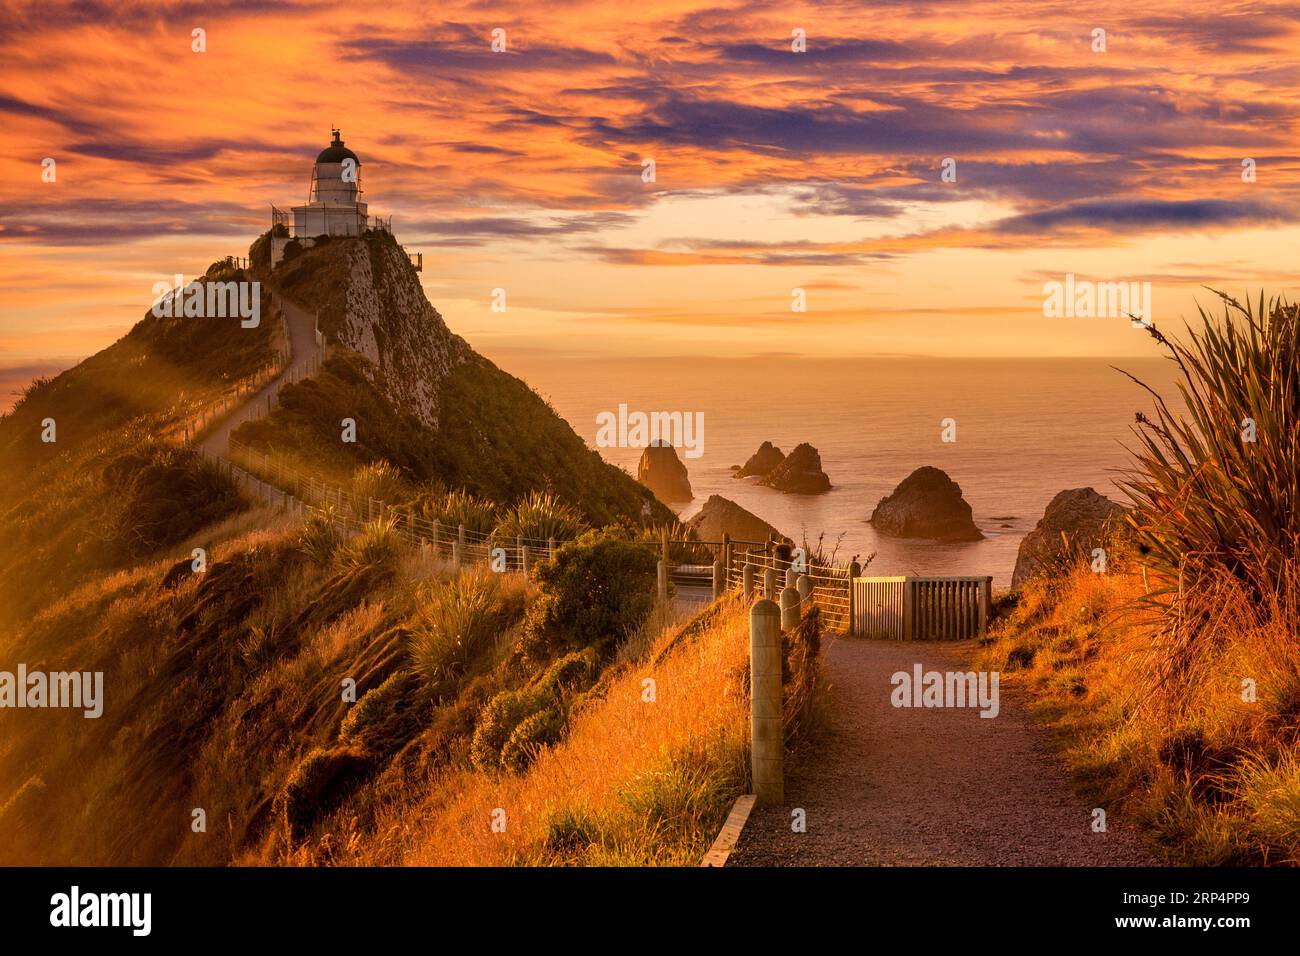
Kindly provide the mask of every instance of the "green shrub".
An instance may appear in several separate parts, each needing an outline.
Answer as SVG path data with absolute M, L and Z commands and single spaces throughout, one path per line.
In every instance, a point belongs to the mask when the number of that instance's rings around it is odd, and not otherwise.
M 576 538 L 585 528 L 585 522 L 579 512 L 550 493 L 535 490 L 512 506 L 502 518 L 496 529 L 496 537 L 511 543 L 518 537 L 537 542 L 545 542 L 553 537 L 558 543 Z
M 522 688 L 502 692 L 491 699 L 481 712 L 471 746 L 471 758 L 476 767 L 485 771 L 498 769 L 501 765 L 502 752 L 516 729 L 522 722 L 550 705 L 551 701 L 549 695 L 535 688 Z
M 410 490 L 399 469 L 386 461 L 380 460 L 358 467 L 353 471 L 349 484 L 349 490 L 364 510 L 368 498 L 391 505 L 408 500 L 410 496 Z
M 422 515 L 429 521 L 440 521 L 445 534 L 453 535 L 462 524 L 467 532 L 488 535 L 496 529 L 498 513 L 496 505 L 462 490 L 457 490 L 426 499 L 421 506 Z
M 563 737 L 564 719 L 558 704 L 543 708 L 527 717 L 518 724 L 503 747 L 500 756 L 501 767 L 516 772 L 523 772 L 543 747 L 555 744 Z
M 371 760 L 363 753 L 351 747 L 341 747 L 328 750 L 318 748 L 311 751 L 300 761 L 291 774 L 282 796 L 282 807 L 286 824 L 292 837 L 296 839 L 301 838 L 319 818 L 339 805 L 367 775 L 371 768 Z
M 607 532 L 591 532 L 557 550 L 554 560 L 537 567 L 538 594 L 529 609 L 521 650 L 525 658 L 537 663 L 574 649 L 594 648 L 603 659 L 636 630 L 652 609 L 655 600 L 657 556 L 653 549 Z
M 377 687 L 364 694 L 348 711 L 340 726 L 340 740 L 345 743 L 358 745 L 373 753 L 385 755 L 395 752 L 420 730 L 422 718 L 428 716 L 427 700 L 422 700 L 421 683 L 418 676 L 406 670 L 397 670 Z
M 498 579 L 488 572 L 462 574 L 432 588 L 418 605 L 412 630 L 410 653 L 417 670 L 435 688 L 462 676 L 467 668 L 518 615 L 519 611 L 503 605 Z
M 1147 331 L 1167 350 L 1181 373 L 1179 388 L 1187 414 L 1175 413 L 1156 392 L 1155 421 L 1139 414 L 1137 433 L 1141 444 L 1125 485 L 1136 506 L 1128 516 L 1148 563 L 1162 571 L 1171 583 L 1200 568 L 1225 570 L 1261 600 L 1281 592 L 1300 553 L 1300 347 L 1300 307 L 1279 299 L 1266 303 L 1261 292 L 1257 308 L 1219 293 L 1226 306 L 1221 320 L 1201 309 L 1202 330 L 1188 329 L 1188 345 L 1170 339 L 1150 325 Z
M 591 687 L 599 675 L 599 664 L 595 650 L 590 647 L 581 651 L 572 652 L 551 663 L 536 684 L 539 688 L 557 695 L 584 691 Z
M 367 524 L 362 532 L 339 547 L 335 553 L 335 561 L 343 570 L 375 569 L 380 570 L 394 570 L 400 560 L 402 543 L 392 518 L 381 518 Z
M 328 563 L 344 539 L 338 529 L 336 512 L 331 505 L 313 513 L 305 523 L 299 534 L 299 550 L 320 566 Z
M 236 488 L 213 464 L 192 450 L 152 439 L 114 459 L 104 468 L 102 482 L 108 511 L 105 536 L 121 558 L 138 559 L 185 540 L 201 528 L 234 514 L 244 507 Z

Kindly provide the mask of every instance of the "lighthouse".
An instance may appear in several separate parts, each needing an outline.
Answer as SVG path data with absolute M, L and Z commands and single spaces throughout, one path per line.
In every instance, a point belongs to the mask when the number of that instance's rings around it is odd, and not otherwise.
M 312 170 L 307 204 L 292 207 L 295 236 L 302 238 L 320 236 L 359 236 L 366 230 L 368 218 L 367 203 L 361 201 L 360 174 L 361 162 L 354 152 L 346 147 L 340 136 L 340 130 L 334 128 L 332 142 L 318 154 Z
M 391 218 L 369 218 L 367 202 L 363 202 L 360 178 L 361 162 L 356 153 L 345 145 L 339 129 L 334 128 L 331 143 L 318 153 L 313 165 L 306 203 L 286 211 L 271 205 L 270 253 L 272 269 L 280 264 L 290 243 L 301 249 L 312 248 L 321 237 L 364 237 L 372 232 L 392 235 Z M 422 253 L 410 253 L 412 267 L 422 271 Z

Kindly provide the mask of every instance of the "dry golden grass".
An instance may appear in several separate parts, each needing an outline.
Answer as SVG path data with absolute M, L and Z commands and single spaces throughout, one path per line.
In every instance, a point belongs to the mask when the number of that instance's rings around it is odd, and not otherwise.
M 1002 671 L 1006 682 L 1023 684 L 1035 695 L 1037 713 L 1057 730 L 1058 745 L 1081 790 L 1116 818 L 1138 825 L 1172 863 L 1203 865 L 1300 862 L 1300 651 L 1295 642 L 1297 618 L 1293 606 L 1258 607 L 1230 582 L 1205 582 L 1184 597 L 1182 615 L 1141 610 L 1142 599 L 1161 583 L 1130 570 L 1098 575 L 1082 564 L 1054 582 L 1038 579 L 1027 586 L 1017 609 L 995 628 L 980 665 Z M 1194 630 L 1195 657 L 1177 673 L 1169 671 L 1169 647 L 1188 643 L 1175 629 Z M 1246 693 L 1246 680 L 1253 681 L 1255 700 Z
M 547 750 L 522 774 L 451 770 L 436 776 L 416 806 L 392 806 L 377 815 L 374 839 L 359 840 L 340 819 L 340 830 L 324 836 L 332 853 L 351 843 L 357 853 L 335 856 L 336 862 L 421 865 L 695 865 L 710 845 L 734 797 L 743 791 L 747 780 L 748 699 L 743 683 L 748 651 L 747 609 L 730 601 L 713 619 L 692 632 L 660 620 L 645 631 L 658 631 L 603 689 L 603 700 L 592 701 L 573 717 L 567 739 Z M 645 679 L 655 680 L 655 701 L 643 700 Z M 505 813 L 505 832 L 493 832 L 493 813 Z M 319 853 L 303 850 L 293 862 L 318 862 Z

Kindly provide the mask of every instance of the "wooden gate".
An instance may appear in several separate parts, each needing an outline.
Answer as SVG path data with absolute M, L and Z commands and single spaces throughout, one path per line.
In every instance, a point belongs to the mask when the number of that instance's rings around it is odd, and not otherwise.
M 991 576 L 954 576 L 932 577 L 901 576 L 874 578 L 853 578 L 852 633 L 857 636 L 902 640 L 961 640 L 981 636 L 986 632 L 991 602 Z

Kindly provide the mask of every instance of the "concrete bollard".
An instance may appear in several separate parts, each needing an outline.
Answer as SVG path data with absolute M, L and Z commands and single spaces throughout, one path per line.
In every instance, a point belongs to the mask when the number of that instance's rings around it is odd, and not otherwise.
M 461 569 L 461 541 L 452 541 L 452 563 L 454 571 L 459 572 Z
M 715 561 L 713 565 L 713 599 L 717 600 L 722 597 L 726 589 L 724 564 L 720 561 Z
M 781 591 L 780 604 L 781 628 L 786 631 L 792 631 L 798 627 L 800 619 L 800 599 L 798 591 L 795 587 L 786 587 Z
M 800 597 L 801 603 L 810 601 L 813 595 L 814 589 L 814 582 L 811 576 L 806 574 L 802 574 L 797 577 L 796 586 L 797 590 Z
M 661 559 L 657 565 L 657 589 L 659 602 L 667 603 L 668 596 L 667 565 L 665 561 Z
M 797 573 L 792 565 L 791 567 L 786 568 L 784 586 L 787 588 L 797 587 L 798 571 Z
M 742 567 L 742 591 L 745 598 L 752 598 L 755 587 L 755 581 L 754 566 L 747 563 Z
M 764 598 L 775 601 L 778 596 L 776 582 L 776 573 L 775 569 L 769 567 L 764 569 Z
M 751 663 L 751 766 L 753 789 L 760 806 L 781 806 L 784 802 L 783 758 L 784 752 L 784 731 L 782 709 L 782 647 L 779 609 L 772 600 L 762 599 L 752 607 L 750 619 Z

